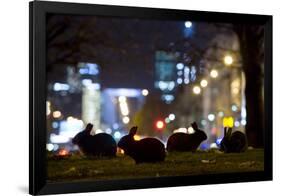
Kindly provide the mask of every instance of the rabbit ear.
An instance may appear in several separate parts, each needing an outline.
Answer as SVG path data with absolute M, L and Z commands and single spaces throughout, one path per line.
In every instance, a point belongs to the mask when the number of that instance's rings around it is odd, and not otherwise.
M 85 129 L 85 131 L 90 132 L 92 129 L 93 128 L 93 124 L 89 123 L 88 123 Z
M 227 127 L 224 127 L 224 137 L 226 137 L 227 133 Z
M 193 122 L 191 125 L 192 127 L 195 131 L 198 130 L 198 126 L 196 122 Z
M 137 130 L 137 128 L 139 127 L 135 126 L 131 128 L 129 132 L 129 136 L 130 135 L 134 136 L 136 134 Z
M 228 128 L 227 135 L 227 137 L 231 137 L 232 132 L 232 128 Z

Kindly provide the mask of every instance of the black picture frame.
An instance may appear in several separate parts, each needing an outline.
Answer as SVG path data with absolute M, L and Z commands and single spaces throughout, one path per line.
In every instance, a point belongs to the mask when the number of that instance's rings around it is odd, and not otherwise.
M 36 1 L 29 3 L 30 43 L 30 63 L 29 72 L 30 76 L 29 89 L 29 124 L 30 128 L 29 137 L 29 163 L 29 194 L 47 194 L 70 193 L 132 189 L 179 186 L 242 182 L 272 180 L 272 16 L 264 15 L 242 14 L 212 12 L 146 8 L 101 5 L 69 3 Z M 158 19 L 181 20 L 188 18 L 194 21 L 201 20 L 212 22 L 244 23 L 249 24 L 265 24 L 265 81 L 264 85 L 265 127 L 266 133 L 264 133 L 264 171 L 260 172 L 235 173 L 227 174 L 216 174 L 200 176 L 185 176 L 171 177 L 151 178 L 131 180 L 113 180 L 89 182 L 61 183 L 47 183 L 46 176 L 46 114 L 46 69 L 46 13 L 72 14 L 76 15 L 116 16 L 117 17 L 134 17 L 150 19 Z

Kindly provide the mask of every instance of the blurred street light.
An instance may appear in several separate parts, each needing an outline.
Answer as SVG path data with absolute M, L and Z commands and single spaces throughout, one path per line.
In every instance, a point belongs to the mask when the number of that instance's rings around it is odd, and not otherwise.
M 146 96 L 150 93 L 149 92 L 147 89 L 143 89 L 142 91 L 142 95 L 145 96 Z
M 215 115 L 213 114 L 209 114 L 208 117 L 209 122 L 210 121 L 214 121 L 215 117 Z
M 169 118 L 168 116 L 169 120 L 173 121 L 174 119 L 175 121 L 175 114 L 171 114 L 173 113 L 169 114 Z
M 201 93 L 201 88 L 198 86 L 194 86 L 193 89 L 193 93 L 197 95 Z
M 164 123 L 162 120 L 158 120 L 156 123 L 156 128 L 160 130 L 163 129 L 165 124 Z
M 209 82 L 205 79 L 204 79 L 202 80 L 201 80 L 200 84 L 202 88 L 203 88 L 207 87 L 208 83 Z
M 232 65 L 233 61 L 233 60 L 232 56 L 228 55 L 227 54 L 224 58 L 224 62 L 226 66 L 228 66 Z
M 61 112 L 59 111 L 54 111 L 53 113 L 53 117 L 56 118 L 60 118 L 61 116 Z
M 187 28 L 191 28 L 192 26 L 192 22 L 190 21 L 186 21 L 185 24 L 186 29 Z
M 210 76 L 213 78 L 217 78 L 218 76 L 218 71 L 214 69 L 212 69 L 210 73 Z
M 124 124 L 128 124 L 130 120 L 129 117 L 125 116 L 125 118 L 124 116 L 122 120 Z

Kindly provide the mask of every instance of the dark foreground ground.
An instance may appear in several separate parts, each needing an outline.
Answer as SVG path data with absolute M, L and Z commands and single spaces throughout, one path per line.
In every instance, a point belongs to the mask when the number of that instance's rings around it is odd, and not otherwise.
M 67 158 L 62 159 L 58 159 L 53 156 L 48 156 L 48 181 L 53 182 L 91 180 L 121 179 L 151 177 L 174 176 L 205 174 L 236 172 L 257 171 L 262 171 L 264 167 L 264 153 L 262 149 L 256 149 L 252 150 L 248 150 L 247 152 L 238 154 L 226 154 L 215 151 L 204 152 L 200 151 L 195 153 L 171 153 L 167 155 L 165 162 L 152 164 L 140 164 L 136 165 L 134 161 L 130 157 L 124 156 L 119 156 L 115 158 L 102 158 L 104 159 L 96 158 L 87 158 L 77 155 L 73 155 Z

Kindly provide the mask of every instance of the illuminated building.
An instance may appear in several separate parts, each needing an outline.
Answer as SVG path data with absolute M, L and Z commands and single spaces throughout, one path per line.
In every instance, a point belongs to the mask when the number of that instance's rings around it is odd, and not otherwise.
M 100 85 L 98 75 L 100 71 L 99 72 L 99 67 L 97 64 L 91 63 L 78 63 L 80 78 L 82 85 L 82 119 L 84 123 L 84 124 L 91 123 L 94 125 L 94 129 L 96 130 L 101 128 L 101 98 Z

